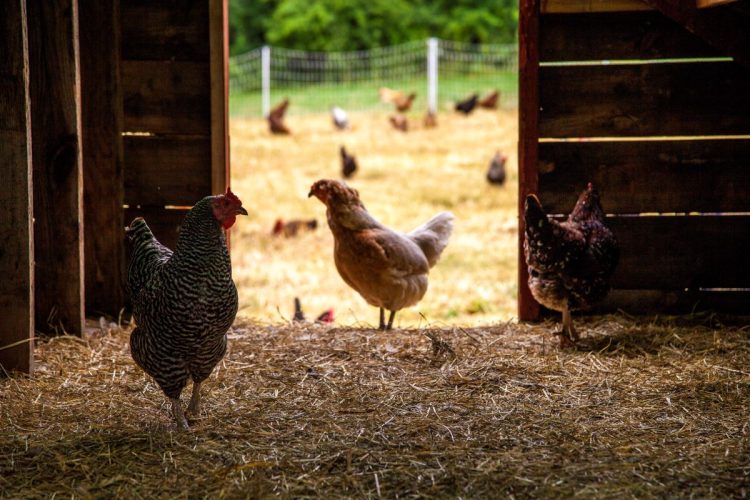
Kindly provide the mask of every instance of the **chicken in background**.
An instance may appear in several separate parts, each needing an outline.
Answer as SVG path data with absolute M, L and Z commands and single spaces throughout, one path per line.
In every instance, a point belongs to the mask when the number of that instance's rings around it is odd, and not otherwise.
M 507 156 L 499 151 L 497 151 L 491 161 L 486 176 L 487 181 L 491 184 L 502 185 L 505 183 L 506 177 L 506 168 Z
M 392 115 L 389 117 L 389 121 L 394 128 L 400 131 L 404 132 L 408 132 L 408 121 L 404 115 L 396 114 L 398 115 Z
M 358 167 L 356 159 L 353 155 L 348 154 L 343 144 L 340 148 L 341 162 L 341 166 L 342 176 L 345 178 L 350 178 L 356 171 Z
M 537 196 L 530 195 L 526 197 L 524 214 L 525 228 L 524 253 L 529 273 L 528 285 L 535 299 L 545 307 L 562 313 L 562 330 L 556 333 L 561 336 L 561 347 L 572 346 L 580 338 L 572 322 L 571 311 L 586 309 L 602 300 L 609 291 L 611 278 L 615 270 L 619 257 L 619 247 L 613 234 L 604 223 L 605 216 L 601 205 L 598 191 L 589 183 L 578 199 L 573 210 L 564 222 L 559 222 L 551 218 L 545 213 Z
M 399 99 L 403 99 L 405 96 L 401 91 L 393 90 L 386 87 L 381 87 L 378 92 L 381 102 L 386 103 L 395 103 Z
M 334 124 L 337 129 L 342 130 L 349 128 L 349 123 L 348 116 L 345 110 L 337 106 L 333 106 L 331 109 L 331 116 Z
M 452 232 L 454 216 L 449 212 L 442 212 L 409 233 L 405 234 L 393 231 L 379 223 L 367 212 L 356 190 L 337 180 L 319 180 L 312 185 L 309 196 L 315 196 L 326 206 L 328 223 L 334 237 L 334 263 L 343 280 L 356 291 L 371 305 L 380 308 L 380 330 L 388 330 L 392 328 L 396 312 L 419 302 L 427 291 L 429 270 L 436 264 L 447 244 Z M 386 324 L 384 310 L 391 311 Z
M 475 108 L 477 104 L 478 100 L 478 94 L 474 94 L 467 99 L 463 101 L 459 101 L 455 106 L 455 110 L 462 113 L 466 115 L 470 114 Z
M 137 327 L 131 332 L 130 343 L 131 355 L 138 366 L 153 378 L 171 402 L 173 417 L 180 428 L 187 429 L 188 423 L 180 403 L 180 394 L 190 378 L 193 382 L 192 394 L 188 408 L 188 414 L 198 416 L 200 408 L 200 388 L 203 381 L 209 377 L 213 369 L 224 356 L 227 348 L 227 333 L 235 318 L 238 308 L 238 294 L 232 278 L 231 264 L 224 234 L 234 224 L 237 215 L 248 215 L 239 199 L 228 188 L 225 194 L 203 198 L 186 214 L 174 252 L 162 245 L 154 236 L 143 218 L 137 217 L 125 231 L 132 242 L 132 252 L 128 270 L 128 287 L 133 307 L 133 314 Z
M 436 114 L 432 111 L 428 110 L 423 120 L 423 126 L 426 128 L 433 128 L 437 126 L 437 121 Z
M 335 321 L 334 308 L 329 308 L 321 313 L 316 319 L 315 322 L 318 323 L 330 324 Z M 302 309 L 300 300 L 297 296 L 294 299 L 294 311 L 293 322 L 302 322 L 306 321 L 304 313 Z
M 289 134 L 290 131 L 283 121 L 285 113 L 289 105 L 289 99 L 285 99 L 271 110 L 268 117 L 270 131 L 274 134 Z
M 416 97 L 416 93 L 412 93 L 407 96 L 400 96 L 395 99 L 394 103 L 398 112 L 404 112 L 408 111 L 411 107 L 413 102 Z
M 490 93 L 478 101 L 478 105 L 483 108 L 492 109 L 496 109 L 498 101 L 499 95 L 499 91 L 495 90 Z
M 304 220 L 296 219 L 288 221 L 284 221 L 282 218 L 278 218 L 275 222 L 274 226 L 272 230 L 272 235 L 276 236 L 293 237 L 304 231 L 312 231 L 316 229 L 318 224 L 316 219 Z

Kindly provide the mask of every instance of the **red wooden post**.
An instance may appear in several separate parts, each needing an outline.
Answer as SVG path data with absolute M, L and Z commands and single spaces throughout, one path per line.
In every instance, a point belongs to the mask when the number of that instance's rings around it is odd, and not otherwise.
M 82 182 L 80 150 L 80 97 L 78 55 L 78 23 L 77 0 L 28 0 L 31 121 L 34 173 L 35 307 L 36 329 L 44 329 L 50 324 L 58 332 L 61 325 L 68 334 L 80 334 L 83 330 L 84 316 Z
M 33 242 L 32 209 L 33 201 L 32 184 L 31 139 L 29 115 L 29 70 L 26 4 L 25 0 L 4 2 L 4 10 L 0 18 L 0 83 L 0 149 L 0 162 L 2 166 L 4 187 L 0 191 L 0 204 L 4 213 L 0 218 L 0 233 L 4 236 L 0 253 L 0 350 L 0 367 L 5 371 L 19 371 L 29 373 L 33 367 L 34 302 L 33 289 Z
M 528 272 L 523 253 L 524 227 L 523 213 L 526 195 L 537 192 L 538 179 L 537 168 L 538 161 L 539 111 L 539 89 L 538 85 L 539 65 L 539 28 L 540 0 L 521 0 L 520 5 L 519 30 L 519 197 L 519 208 L 518 265 L 519 271 L 518 294 L 518 309 L 519 319 L 523 321 L 533 321 L 539 318 L 540 307 L 534 299 L 528 286 Z

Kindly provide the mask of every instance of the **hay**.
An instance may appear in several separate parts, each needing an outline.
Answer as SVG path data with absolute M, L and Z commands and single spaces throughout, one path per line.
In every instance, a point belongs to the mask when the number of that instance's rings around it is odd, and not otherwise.
M 240 321 L 234 327 L 228 355 L 206 384 L 204 415 L 188 433 L 174 430 L 163 395 L 130 360 L 125 331 L 109 328 L 87 339 L 60 336 L 40 344 L 36 352 L 38 371 L 33 378 L 0 379 L 0 497 L 74 496 L 79 497 L 283 496 L 288 497 L 432 497 L 565 496 L 606 497 L 639 496 L 745 496 L 750 483 L 750 336 L 746 328 L 610 317 L 581 319 L 585 339 L 576 351 L 559 352 L 549 331 L 552 326 L 507 324 L 485 328 L 432 328 L 384 333 L 368 329 L 252 324 Z

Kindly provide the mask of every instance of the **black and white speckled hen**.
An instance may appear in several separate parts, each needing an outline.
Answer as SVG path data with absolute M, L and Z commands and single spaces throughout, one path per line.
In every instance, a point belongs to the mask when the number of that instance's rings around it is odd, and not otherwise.
M 571 311 L 588 308 L 603 299 L 609 290 L 609 282 L 619 259 L 619 248 L 613 233 L 604 225 L 604 215 L 598 191 L 590 183 L 581 194 L 573 210 L 565 222 L 559 222 L 547 216 L 535 194 L 527 196 L 525 203 L 525 230 L 524 251 L 529 273 L 529 286 L 534 297 L 539 303 L 550 309 L 562 312 L 561 347 L 572 345 L 580 338 L 572 323 Z
M 226 334 L 235 318 L 238 308 L 238 295 L 232 277 L 230 260 L 223 229 L 228 229 L 233 225 L 238 214 L 247 215 L 239 199 L 228 189 L 226 194 L 203 198 L 186 214 L 174 252 L 161 244 L 154 236 L 143 218 L 136 218 L 126 231 L 133 244 L 131 259 L 128 269 L 128 284 L 137 326 L 131 334 L 130 343 L 132 357 L 139 366 L 154 379 L 172 403 L 172 412 L 178 426 L 187 428 L 188 424 L 180 404 L 180 394 L 190 378 L 194 382 L 188 413 L 195 415 L 199 413 L 201 383 L 208 377 L 226 352 L 227 340 Z

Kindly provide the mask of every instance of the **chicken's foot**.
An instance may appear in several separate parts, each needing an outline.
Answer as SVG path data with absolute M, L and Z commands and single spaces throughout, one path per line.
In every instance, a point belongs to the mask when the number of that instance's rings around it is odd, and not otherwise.
M 578 341 L 580 337 L 573 324 L 572 317 L 569 307 L 566 306 L 562 312 L 562 330 L 558 333 L 560 336 L 560 347 L 565 348 L 574 347 L 576 342 Z
M 380 318 L 378 330 L 386 330 L 385 317 L 384 313 L 384 309 L 381 307 L 379 310 Z
M 386 330 L 391 330 L 392 328 L 396 312 L 395 309 L 394 311 L 390 311 L 390 313 L 389 320 L 387 325 Z
M 186 431 L 189 428 L 187 420 L 182 410 L 179 398 L 170 398 L 172 405 L 172 413 L 178 427 Z
M 200 402 L 201 400 L 200 392 L 201 382 L 194 382 L 193 386 L 191 399 L 187 409 L 188 415 L 194 417 L 198 417 L 199 415 Z

